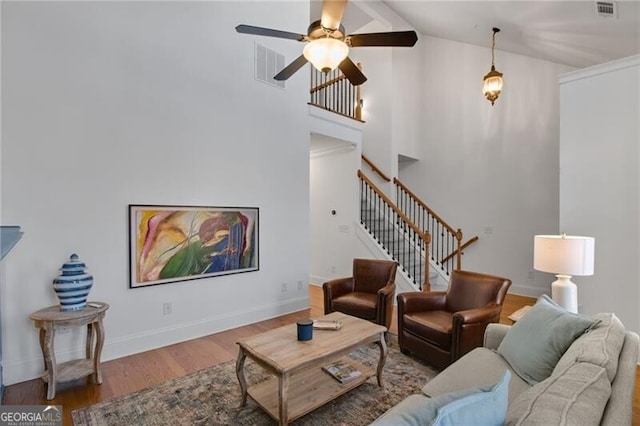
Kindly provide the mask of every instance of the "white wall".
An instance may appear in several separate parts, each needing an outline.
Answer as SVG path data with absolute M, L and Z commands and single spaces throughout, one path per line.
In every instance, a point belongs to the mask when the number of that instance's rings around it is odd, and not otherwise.
M 368 124 L 364 127 L 363 142 L 363 153 L 390 177 L 398 176 L 398 154 L 416 158 L 421 126 L 422 97 L 416 94 L 421 92 L 424 83 L 422 76 L 422 61 L 423 51 L 420 46 L 422 36 L 418 35 L 418 43 L 413 47 L 367 47 L 351 49 L 350 56 L 362 63 L 368 80 L 361 86 L 364 103 L 363 118 Z M 381 2 L 357 1 L 351 5 L 359 8 L 371 17 L 372 21 L 363 27 L 352 32 L 361 33 L 411 30 L 412 26 L 395 13 L 386 5 Z M 391 184 L 380 183 L 380 188 L 392 195 Z
M 358 223 L 354 214 L 358 207 L 358 187 L 355 172 L 359 163 L 360 152 L 359 146 L 347 141 L 332 139 L 327 148 L 312 150 L 310 161 L 310 183 L 311 263 L 311 283 L 320 284 L 331 278 L 350 276 L 352 272 L 352 262 L 355 245 L 355 228 Z M 327 136 L 313 134 L 311 143 L 327 142 Z
M 595 271 L 593 276 L 572 278 L 578 286 L 579 310 L 584 313 L 615 312 L 630 330 L 640 331 L 640 315 L 638 311 L 640 300 L 640 273 L 638 260 L 640 256 L 640 134 L 639 127 L 640 107 L 640 55 L 570 73 L 561 78 L 560 167 L 560 231 L 575 235 L 595 236 Z
M 285 54 L 288 62 L 299 55 L 300 45 L 290 41 L 239 35 L 233 29 L 240 23 L 293 30 L 309 20 L 307 2 L 236 2 L 2 2 L 2 222 L 22 225 L 26 235 L 2 266 L 2 330 L 5 385 L 32 378 L 41 373 L 42 363 L 37 331 L 28 317 L 32 311 L 57 303 L 50 283 L 71 252 L 77 252 L 96 279 L 89 298 L 111 304 L 105 321 L 106 343 L 102 359 L 107 360 L 308 307 L 307 287 L 297 290 L 297 282 L 306 284 L 309 276 L 309 133 L 307 123 L 307 76 L 303 71 L 289 80 L 285 91 L 253 80 L 253 62 L 255 41 Z M 135 289 L 128 289 L 127 207 L 128 203 L 260 207 L 260 271 Z M 59 361 L 82 353 L 83 335 L 76 330 L 57 337 L 56 345 Z M 171 301 L 174 314 L 162 316 L 162 303 Z M 289 292 L 281 292 L 281 283 L 288 283 Z
M 368 158 L 388 175 L 393 175 L 392 109 L 393 86 L 392 81 L 393 77 L 391 59 L 392 59 L 391 48 L 367 47 L 351 49 L 350 56 L 354 62 L 359 62 L 363 64 L 363 72 L 368 79 L 361 87 L 361 94 L 363 101 L 362 119 L 367 123 L 363 126 L 362 145 L 362 151 Z M 383 32 L 391 29 L 377 22 L 373 22 L 358 30 L 357 33 L 366 33 Z
M 547 274 L 532 272 L 533 234 L 556 232 L 558 225 L 558 75 L 570 69 L 561 65 L 500 51 L 496 51 L 496 68 L 504 73 L 505 85 L 504 91 L 493 107 L 481 94 L 482 78 L 490 69 L 490 49 L 422 35 L 421 39 L 423 91 L 413 95 L 422 98 L 421 139 L 416 148 L 418 161 L 407 164 L 399 173 L 402 180 L 454 227 L 463 229 L 465 239 L 478 235 L 481 239 L 465 251 L 462 268 L 505 276 L 514 280 L 510 292 L 535 296 L 549 291 L 551 281 Z

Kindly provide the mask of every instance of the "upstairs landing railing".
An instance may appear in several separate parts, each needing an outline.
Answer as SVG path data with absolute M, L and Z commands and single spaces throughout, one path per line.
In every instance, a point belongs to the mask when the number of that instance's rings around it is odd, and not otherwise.
M 338 114 L 356 120 L 363 122 L 362 117 L 362 102 L 360 86 L 353 86 L 339 69 L 336 69 L 327 73 L 319 71 L 311 66 L 311 80 L 310 99 L 309 104 Z M 357 65 L 362 71 L 362 67 L 359 62 Z
M 429 275 L 429 244 L 431 240 L 430 234 L 419 229 L 362 171 L 358 169 L 358 176 L 360 180 L 361 222 L 373 237 L 384 246 L 387 251 L 399 264 L 421 289 L 426 291 L 430 290 Z M 421 277 L 421 281 L 416 281 L 416 277 Z

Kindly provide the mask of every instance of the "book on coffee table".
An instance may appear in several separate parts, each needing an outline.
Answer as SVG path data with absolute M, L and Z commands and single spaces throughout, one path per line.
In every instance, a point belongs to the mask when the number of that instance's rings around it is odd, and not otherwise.
M 343 360 L 339 360 L 328 365 L 322 367 L 322 370 L 326 372 L 337 380 L 341 383 L 346 383 L 360 376 L 362 373 L 357 369 Z
M 315 319 L 317 320 L 313 320 L 313 328 L 317 329 L 330 330 L 339 330 L 342 326 L 342 321 L 337 320 L 333 320 Z

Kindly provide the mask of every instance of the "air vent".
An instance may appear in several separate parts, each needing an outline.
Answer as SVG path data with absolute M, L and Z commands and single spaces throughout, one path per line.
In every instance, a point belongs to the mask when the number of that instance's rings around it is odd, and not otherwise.
M 616 3 L 614 2 L 596 1 L 597 14 L 601 16 L 612 17 L 617 17 L 617 10 Z
M 277 52 L 257 43 L 255 45 L 255 76 L 256 80 L 263 82 L 272 86 L 284 89 L 285 87 L 285 82 L 274 80 L 273 77 L 284 68 L 284 55 Z

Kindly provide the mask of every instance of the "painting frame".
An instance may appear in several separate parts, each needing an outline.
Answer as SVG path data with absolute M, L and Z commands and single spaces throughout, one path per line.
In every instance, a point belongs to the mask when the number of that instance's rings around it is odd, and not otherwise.
M 259 271 L 259 207 L 237 207 L 128 204 L 129 288 L 139 288 L 247 272 Z

